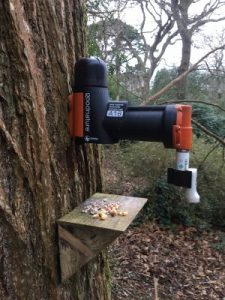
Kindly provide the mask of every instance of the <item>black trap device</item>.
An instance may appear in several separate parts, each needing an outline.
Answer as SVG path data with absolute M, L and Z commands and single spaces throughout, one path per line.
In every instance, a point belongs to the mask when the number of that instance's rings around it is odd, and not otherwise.
M 84 143 L 110 144 L 115 143 L 122 139 L 142 141 L 159 142 L 163 143 L 165 148 L 169 148 L 176 149 L 176 169 L 170 168 L 168 172 L 168 182 L 186 188 L 186 197 L 190 203 L 199 203 L 199 196 L 196 189 L 197 169 L 189 169 L 189 152 L 192 147 L 192 129 L 191 122 L 192 106 L 186 105 L 130 106 L 127 101 L 112 101 L 109 96 L 107 81 L 107 71 L 106 64 L 99 58 L 82 58 L 75 63 L 75 75 L 73 89 L 73 93 L 69 98 L 69 110 L 68 115 L 69 129 L 71 137 L 75 137 L 79 142 Z

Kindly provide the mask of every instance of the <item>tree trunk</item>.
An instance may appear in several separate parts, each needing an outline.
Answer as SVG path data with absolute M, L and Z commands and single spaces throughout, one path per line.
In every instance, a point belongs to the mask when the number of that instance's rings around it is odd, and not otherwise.
M 182 36 L 182 52 L 181 61 L 180 65 L 178 69 L 178 76 L 184 73 L 184 72 L 188 70 L 190 64 L 191 50 L 191 38 L 187 36 Z M 184 77 L 177 85 L 177 99 L 181 100 L 185 100 L 186 96 L 187 77 Z
M 101 181 L 100 158 L 97 147 L 92 145 L 77 145 L 70 139 L 67 129 L 67 99 L 69 92 L 75 59 L 85 54 L 84 33 L 85 27 L 84 0 L 0 0 L 0 7 L 0 158 L 0 299 L 47 299 L 110 299 L 108 285 L 108 270 L 107 261 L 102 254 L 65 283 L 59 283 L 59 256 L 57 244 L 57 230 L 56 221 L 75 207 L 93 193 L 101 190 Z
M 171 8 L 174 20 L 175 20 L 178 28 L 179 33 L 181 37 L 182 43 L 182 52 L 181 61 L 180 65 L 178 69 L 178 76 L 188 70 L 190 62 L 191 52 L 191 45 L 192 33 L 188 26 L 189 24 L 189 20 L 188 11 L 190 7 L 193 2 L 192 0 L 171 0 Z M 186 99 L 186 86 L 187 80 L 185 76 L 177 85 L 177 99 L 182 100 Z

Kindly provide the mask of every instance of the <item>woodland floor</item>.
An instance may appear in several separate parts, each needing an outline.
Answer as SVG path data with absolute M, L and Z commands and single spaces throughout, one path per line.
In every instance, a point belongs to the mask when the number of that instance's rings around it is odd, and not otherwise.
M 191 300 L 212 299 L 225 300 L 225 233 L 221 231 L 199 231 L 195 228 L 189 227 L 177 226 L 175 231 L 165 230 L 158 225 L 153 223 L 148 223 L 137 227 L 133 226 L 131 227 L 115 241 L 110 250 L 110 260 L 112 276 L 112 300 L 126 299 L 133 300 L 137 299 L 150 300 L 168 300 L 172 299 Z M 115 158 L 112 154 L 110 161 L 105 159 L 104 178 L 105 176 L 105 192 L 130 195 L 133 189 L 136 185 L 145 185 L 143 178 L 132 178 L 124 177 L 122 171 L 115 162 Z

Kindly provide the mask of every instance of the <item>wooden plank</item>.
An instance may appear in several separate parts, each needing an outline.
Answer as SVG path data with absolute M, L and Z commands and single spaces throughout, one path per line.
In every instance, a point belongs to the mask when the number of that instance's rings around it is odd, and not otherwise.
M 58 223 L 63 225 L 79 225 L 92 227 L 112 230 L 115 231 L 124 232 L 145 204 L 147 200 L 146 198 L 133 197 L 125 196 L 121 196 L 108 194 L 96 193 L 92 197 L 88 199 L 81 205 L 76 208 L 71 212 L 58 220 Z M 102 221 L 98 219 L 94 219 L 90 214 L 83 213 L 82 210 L 87 203 L 93 203 L 100 200 L 104 200 L 111 204 L 114 203 L 118 203 L 120 207 L 119 208 L 120 211 L 127 211 L 129 215 L 125 216 L 118 216 L 114 217 L 108 216 L 106 220 Z
M 81 267 L 81 261 L 84 265 L 90 259 L 88 259 L 78 251 L 74 251 L 68 244 L 61 240 L 59 240 L 59 249 L 60 257 L 61 281 L 64 281 L 69 278 L 78 271 Z
M 94 255 L 98 254 L 101 250 L 108 246 L 111 243 L 119 236 L 121 232 L 105 229 L 93 227 L 89 227 L 81 225 L 76 225 L 73 229 L 72 234 L 79 238 L 80 241 L 84 244 L 91 250 Z
M 59 225 L 58 230 L 59 239 L 66 241 L 70 246 L 72 249 L 77 250 L 83 254 L 87 257 L 93 257 L 94 254 L 93 253 L 90 249 L 77 238 L 69 232 L 66 230 L 61 226 L 60 227 Z
M 98 254 L 106 247 L 111 244 L 120 233 L 121 232 L 114 232 L 110 230 L 104 230 L 92 227 L 92 228 L 77 225 L 72 230 L 71 225 L 69 229 L 71 231 L 70 235 L 72 235 L 72 240 L 81 242 L 83 246 L 91 251 L 92 255 L 88 256 L 84 255 L 84 251 L 77 245 L 73 245 L 69 242 L 64 242 L 64 239 L 59 238 L 60 265 L 61 271 L 61 280 L 64 281 L 69 278 L 75 273 L 83 266 L 87 263 Z M 68 233 L 68 228 L 63 229 Z M 61 225 L 57 226 L 62 228 Z M 71 242 L 71 236 L 69 240 Z
M 71 212 L 58 220 L 59 248 L 60 256 L 61 278 L 64 281 L 69 278 L 75 273 L 84 265 L 106 247 L 112 243 L 119 234 L 125 231 L 147 201 L 147 199 L 143 198 L 131 197 L 97 193 L 96 193 Z M 128 212 L 128 216 L 117 216 L 113 217 L 108 215 L 106 220 L 102 221 L 98 219 L 94 219 L 91 214 L 81 212 L 88 205 L 95 203 L 105 204 L 104 205 L 117 203 L 119 206 L 118 210 Z

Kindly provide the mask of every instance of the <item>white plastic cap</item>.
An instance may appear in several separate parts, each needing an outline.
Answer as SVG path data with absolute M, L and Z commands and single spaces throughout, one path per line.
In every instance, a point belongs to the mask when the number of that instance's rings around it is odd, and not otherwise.
M 185 193 L 185 197 L 188 203 L 199 203 L 200 201 L 200 197 L 197 191 L 197 169 L 195 168 L 190 168 L 187 170 L 192 172 L 192 177 L 191 188 L 187 188 Z

